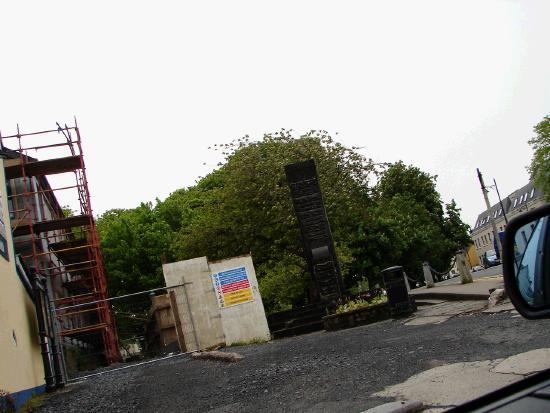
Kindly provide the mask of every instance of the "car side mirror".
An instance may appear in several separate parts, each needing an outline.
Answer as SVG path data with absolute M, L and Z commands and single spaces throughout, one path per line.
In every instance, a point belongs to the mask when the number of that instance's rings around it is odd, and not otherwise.
M 502 259 L 505 288 L 512 302 L 520 314 L 529 319 L 544 318 L 550 318 L 550 204 L 527 212 L 511 220 L 507 225 L 502 246 L 503 251 Z

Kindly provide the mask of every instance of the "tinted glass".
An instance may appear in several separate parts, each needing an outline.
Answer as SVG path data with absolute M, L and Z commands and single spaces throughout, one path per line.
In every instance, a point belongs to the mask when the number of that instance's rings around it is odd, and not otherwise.
M 544 293 L 547 282 L 545 279 L 543 269 L 543 263 L 545 244 L 545 236 L 548 218 L 546 217 L 531 222 L 525 225 L 518 230 L 515 235 L 515 248 L 514 267 L 516 278 L 520 292 L 523 297 L 528 304 L 534 307 L 542 306 L 550 303 L 550 301 Z

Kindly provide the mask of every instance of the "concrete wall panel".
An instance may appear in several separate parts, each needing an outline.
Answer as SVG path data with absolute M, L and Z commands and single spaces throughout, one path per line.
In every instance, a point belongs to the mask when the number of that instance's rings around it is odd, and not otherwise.
M 164 276 L 168 287 L 185 283 L 185 287 L 179 287 L 174 289 L 186 347 L 189 351 L 207 348 L 222 344 L 229 345 L 238 342 L 247 342 L 255 340 L 270 340 L 270 334 L 251 256 L 247 255 L 209 263 L 206 257 L 202 257 L 163 265 Z M 212 279 L 212 273 L 243 267 L 247 273 L 254 300 L 227 307 L 220 308 Z
M 192 259 L 163 265 L 163 270 L 167 286 L 172 286 L 187 283 L 185 287 L 175 288 L 178 308 L 188 350 L 203 349 L 225 343 L 219 308 L 214 293 L 214 289 L 210 279 L 210 271 L 206 257 Z M 184 332 L 193 333 L 191 337 Z

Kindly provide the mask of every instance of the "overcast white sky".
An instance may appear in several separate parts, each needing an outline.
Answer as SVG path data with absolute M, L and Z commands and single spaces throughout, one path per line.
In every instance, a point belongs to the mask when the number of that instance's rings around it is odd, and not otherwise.
M 496 178 L 503 196 L 528 182 L 526 168 L 532 155 L 527 140 L 533 136 L 532 127 L 550 112 L 550 1 L 286 1 L 266 2 L 254 1 L 141 2 L 137 1 L 0 2 L 0 128 L 4 135 L 14 133 L 18 122 L 23 132 L 53 128 L 56 121 L 69 123 L 76 114 L 82 134 L 93 205 L 96 214 L 112 208 L 137 206 L 140 201 L 162 199 L 177 188 L 190 185 L 214 168 L 219 159 L 207 147 L 248 134 L 253 137 L 285 127 L 301 132 L 312 129 L 324 129 L 337 135 L 342 144 L 365 147 L 361 152 L 379 162 L 403 161 L 439 176 L 438 187 L 445 202 L 455 198 L 470 226 L 484 206 L 475 171 L 479 166 L 488 182 Z

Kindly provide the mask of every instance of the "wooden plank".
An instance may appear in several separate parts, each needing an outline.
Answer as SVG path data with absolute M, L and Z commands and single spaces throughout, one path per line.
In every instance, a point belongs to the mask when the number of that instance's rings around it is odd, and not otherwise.
M 71 217 L 40 222 L 33 224 L 33 232 L 36 234 L 62 229 L 67 229 L 75 227 L 90 225 L 92 217 L 89 215 L 80 215 Z M 30 234 L 30 229 L 29 225 L 20 225 L 13 230 L 13 236 L 16 237 Z
M 187 352 L 187 348 L 186 348 L 184 336 L 179 315 L 179 312 L 176 300 L 175 292 L 172 289 L 169 293 L 170 301 L 172 308 L 172 313 L 174 320 L 179 346 L 182 353 Z
M 100 323 L 100 324 L 77 328 L 74 329 L 61 331 L 60 335 L 63 336 L 71 336 L 83 334 L 89 332 L 98 331 L 106 328 L 108 324 L 104 323 Z
M 73 171 L 82 167 L 80 156 L 68 156 L 70 157 L 57 158 L 40 161 L 30 162 L 25 164 L 24 168 L 26 176 L 39 176 L 64 173 Z M 5 167 L 5 173 L 6 179 L 14 179 L 23 177 L 23 170 L 20 164 Z

